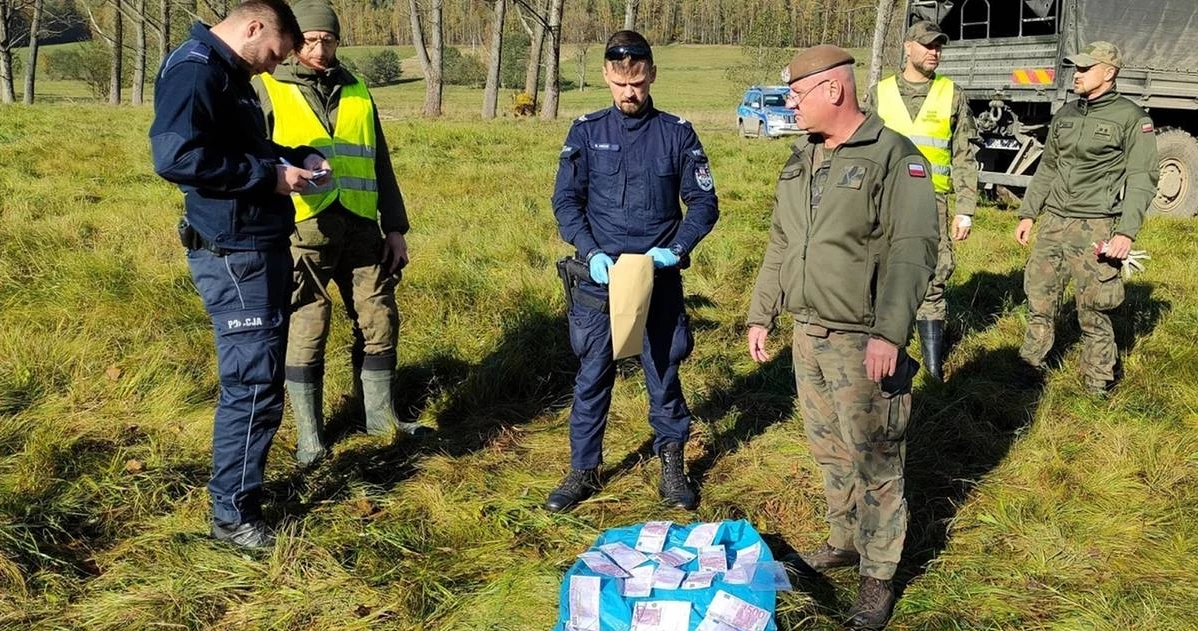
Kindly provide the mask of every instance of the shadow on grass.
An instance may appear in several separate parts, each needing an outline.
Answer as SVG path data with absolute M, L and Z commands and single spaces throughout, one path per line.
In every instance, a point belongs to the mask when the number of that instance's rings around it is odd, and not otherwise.
M 961 285 L 948 285 L 945 291 L 945 299 L 949 315 L 948 326 L 948 351 L 958 341 L 972 334 L 984 331 L 994 326 L 1000 319 L 1019 308 L 1024 301 L 1023 282 L 1023 268 L 1019 267 L 1003 272 L 980 271 L 973 274 Z
M 750 374 L 736 378 L 728 387 L 713 391 L 694 406 L 694 417 L 715 422 L 734 412 L 736 419 L 732 427 L 724 431 L 714 431 L 712 446 L 690 465 L 690 474 L 701 494 L 702 485 L 711 469 L 723 458 L 734 453 L 770 426 L 790 418 L 794 411 L 794 381 L 790 347 L 786 347 Z
M 511 428 L 525 424 L 549 411 L 567 405 L 573 387 L 574 359 L 569 347 L 566 320 L 562 314 L 537 311 L 518 312 L 503 324 L 497 347 L 477 364 L 469 365 L 451 357 L 437 356 L 424 365 L 401 367 L 397 372 L 397 408 L 403 421 L 418 418 L 425 407 L 436 400 L 435 435 L 425 440 L 401 438 L 387 446 L 370 445 L 346 450 L 310 472 L 295 470 L 291 476 L 268 484 L 268 492 L 274 499 L 274 509 L 292 518 L 300 518 L 319 503 L 346 498 L 351 483 L 356 481 L 372 485 L 384 493 L 417 471 L 421 457 L 434 453 L 457 458 L 484 448 Z M 358 413 L 350 402 L 334 412 L 341 431 L 350 423 L 357 423 Z
M 208 461 L 178 461 L 143 470 L 144 463 L 134 457 L 143 443 L 155 439 L 135 426 L 128 426 L 111 440 L 86 437 L 55 445 L 42 465 L 51 475 L 43 476 L 35 490 L 10 494 L 0 492 L 0 555 L 16 563 L 24 575 L 34 577 L 43 574 L 86 580 L 102 575 L 105 570 L 95 560 L 97 556 L 138 531 L 142 522 L 149 517 L 171 512 L 193 489 L 204 486 L 209 474 Z M 114 470 L 113 464 L 124 462 L 126 467 Z
M 902 588 L 918 577 L 947 544 L 949 523 L 980 481 L 1004 459 L 1016 439 L 1032 423 L 1044 384 L 1021 382 L 1018 348 L 1008 347 L 982 353 L 954 371 L 946 384 L 923 383 L 915 393 L 912 419 L 908 434 L 906 485 L 910 516 L 907 540 L 897 579 Z M 1143 283 L 1128 283 L 1125 304 L 1112 313 L 1117 345 L 1124 354 L 1133 349 L 1138 339 L 1151 333 L 1172 304 L 1153 297 L 1153 286 Z M 1062 355 L 1080 339 L 1075 307 L 1069 306 L 1058 319 L 1057 342 L 1048 365 L 1058 364 Z
M 789 418 L 793 412 L 794 396 L 789 347 L 751 374 L 738 378 L 729 386 L 712 392 L 692 406 L 692 416 L 696 422 L 716 422 L 735 410 L 737 417 L 732 427 L 724 431 L 713 430 L 713 445 L 689 464 L 688 473 L 701 497 L 706 476 L 719 460 L 733 453 L 771 425 Z M 605 483 L 630 471 L 642 462 L 653 458 L 653 437 L 651 436 L 636 449 L 628 454 L 619 462 L 603 471 L 603 479 Z
M 907 433 L 907 458 L 905 470 L 906 497 L 910 511 L 906 542 L 896 580 L 900 590 L 921 574 L 927 566 L 947 545 L 948 527 L 958 508 L 987 474 L 1005 458 L 1015 440 L 1032 423 L 1044 385 L 1041 380 L 1028 380 L 1022 370 L 1017 347 L 1004 347 L 996 350 L 983 352 L 955 370 L 946 384 L 926 382 L 918 385 L 913 395 L 913 409 Z

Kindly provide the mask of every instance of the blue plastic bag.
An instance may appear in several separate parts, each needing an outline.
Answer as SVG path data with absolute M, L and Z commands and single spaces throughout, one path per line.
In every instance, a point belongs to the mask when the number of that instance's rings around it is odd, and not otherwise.
M 569 604 L 570 578 L 576 575 L 601 577 L 600 603 L 600 631 L 630 631 L 633 611 L 636 602 L 652 600 L 686 601 L 692 603 L 689 631 L 694 631 L 702 620 L 712 599 L 718 591 L 724 591 L 769 612 L 771 617 L 764 631 L 777 631 L 774 615 L 776 608 L 776 592 L 772 590 L 755 590 L 749 585 L 736 585 L 724 583 L 719 576 L 707 589 L 677 590 L 654 589 L 648 598 L 626 598 L 621 593 L 622 580 L 593 573 L 581 560 L 577 560 L 563 578 L 559 602 L 559 617 L 553 631 L 566 631 L 570 619 Z M 746 520 L 720 522 L 712 545 L 724 545 L 729 554 L 756 544 L 761 544 L 760 564 L 773 562 L 772 554 L 762 538 Z M 598 551 L 601 545 L 618 542 L 634 547 L 643 525 L 608 530 L 597 539 L 589 550 Z M 681 547 L 691 531 L 701 523 L 671 526 L 664 548 Z M 688 572 L 700 569 L 697 557 L 679 568 Z M 697 554 L 697 549 L 687 548 L 691 552 Z

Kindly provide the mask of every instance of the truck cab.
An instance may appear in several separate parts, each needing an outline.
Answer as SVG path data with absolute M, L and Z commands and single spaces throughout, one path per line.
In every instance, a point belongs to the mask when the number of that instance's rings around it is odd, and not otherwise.
M 1052 115 L 1072 98 L 1072 68 L 1063 59 L 1095 40 L 1111 41 L 1121 48 L 1125 61 L 1115 88 L 1150 113 L 1156 127 L 1161 176 L 1151 212 L 1190 217 L 1198 213 L 1198 116 L 1198 45 L 1198 3 L 1165 0 L 909 0 L 905 25 L 921 20 L 936 21 L 950 38 L 937 72 L 952 79 L 967 96 L 981 137 L 979 187 L 1001 197 L 1016 198 L 1028 185 L 1038 163 Z

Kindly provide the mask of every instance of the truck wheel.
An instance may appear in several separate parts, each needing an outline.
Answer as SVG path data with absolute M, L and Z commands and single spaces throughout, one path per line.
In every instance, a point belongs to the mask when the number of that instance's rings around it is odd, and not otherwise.
M 1160 174 L 1157 193 L 1150 207 L 1151 212 L 1178 217 L 1193 217 L 1198 211 L 1198 140 L 1185 131 L 1177 129 L 1169 129 L 1159 134 L 1157 140 Z

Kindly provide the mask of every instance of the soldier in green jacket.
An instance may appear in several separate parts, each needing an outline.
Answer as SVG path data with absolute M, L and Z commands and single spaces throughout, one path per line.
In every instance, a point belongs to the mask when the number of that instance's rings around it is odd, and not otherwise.
M 866 111 L 875 111 L 888 126 L 911 139 L 931 163 L 938 207 L 941 217 L 937 265 L 926 295 L 917 313 L 916 328 L 921 341 L 924 364 L 930 376 L 938 381 L 943 381 L 943 360 L 947 306 L 945 298 L 946 285 L 955 268 L 953 242 L 966 240 L 970 233 L 977 195 L 976 127 L 965 94 L 948 78 L 936 73 L 943 46 L 948 43 L 948 37 L 935 22 L 919 21 L 908 29 L 904 44 L 905 63 L 902 72 L 884 80 L 866 92 L 863 107 Z M 948 195 L 954 193 L 955 208 L 950 216 Z
M 309 466 L 327 454 L 328 447 L 323 435 L 322 389 L 332 301 L 327 289 L 331 281 L 337 285 L 353 325 L 355 386 L 363 402 L 368 433 L 391 438 L 397 430 L 409 434 L 430 431 L 416 423 L 400 422 L 394 410 L 392 386 L 395 367 L 399 320 L 395 291 L 400 270 L 409 260 L 405 235 L 410 226 L 377 111 L 364 83 L 337 61 L 340 27 L 338 16 L 325 0 L 299 0 L 292 7 L 305 37 L 294 59 L 280 65 L 273 74 L 256 76 L 253 81 L 274 141 L 286 146 L 301 142 L 321 150 L 333 165 L 330 185 L 312 188 L 292 197 L 296 212 L 296 227 L 291 239 L 294 283 L 291 304 L 292 312 L 285 363 L 286 387 L 297 426 L 297 461 Z
M 779 177 L 768 245 L 755 286 L 747 320 L 749 353 L 756 362 L 767 362 L 766 337 L 783 308 L 794 318 L 793 350 L 799 406 L 812 454 L 823 470 L 830 534 L 822 548 L 799 556 L 816 570 L 857 565 L 862 583 L 847 624 L 854 629 L 880 629 L 888 621 L 894 600 L 893 579 L 905 537 L 907 517 L 903 469 L 906 427 L 911 407 L 911 383 L 919 365 L 905 353 L 915 316 L 934 270 L 939 230 L 930 164 L 907 138 L 885 127 L 879 117 L 860 111 L 852 72 L 853 58 L 841 48 L 823 45 L 800 52 L 782 72 L 789 86 L 788 103 L 809 135 L 798 139 Z
M 1028 326 L 1020 355 L 1033 382 L 1038 382 L 1054 340 L 1054 324 L 1062 293 L 1068 281 L 1074 281 L 1079 322 L 1082 333 L 1081 363 L 1086 387 L 1092 394 L 1104 396 L 1113 384 L 1118 353 L 1108 312 L 1121 304 L 1125 295 L 1120 265 L 1128 256 L 1156 190 L 1159 172 L 1154 126 L 1146 112 L 1116 91 L 1116 79 L 1123 62 L 1119 48 L 1110 42 L 1095 41 L 1065 60 L 1074 65 L 1073 91 L 1081 98 L 1063 107 L 1052 120 L 1041 162 L 1023 199 L 1014 238 L 1022 245 L 1028 245 L 1034 221 L 1039 220 L 1038 236 L 1026 266 L 1024 285 L 1029 307 Z

